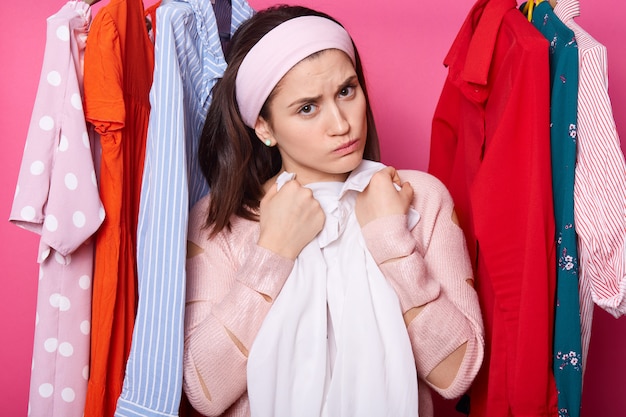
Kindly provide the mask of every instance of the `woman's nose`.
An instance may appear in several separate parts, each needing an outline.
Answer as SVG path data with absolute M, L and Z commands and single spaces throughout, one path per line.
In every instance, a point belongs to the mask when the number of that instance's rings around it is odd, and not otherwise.
M 348 120 L 345 116 L 341 108 L 335 104 L 329 108 L 329 134 L 334 136 L 337 135 L 344 135 L 349 131 L 350 127 Z

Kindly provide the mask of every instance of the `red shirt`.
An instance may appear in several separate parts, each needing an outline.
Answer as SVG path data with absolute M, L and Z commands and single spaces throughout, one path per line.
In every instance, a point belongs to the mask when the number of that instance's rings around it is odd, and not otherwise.
M 461 226 L 464 230 L 473 265 L 486 332 L 486 356 L 484 364 L 471 389 L 471 416 L 557 416 L 557 399 L 551 361 L 556 271 L 555 240 L 551 177 L 549 115 L 550 96 L 548 42 L 517 9 L 515 0 L 478 0 L 467 17 L 443 63 L 450 69 L 433 120 L 429 171 L 443 181 L 453 196 Z

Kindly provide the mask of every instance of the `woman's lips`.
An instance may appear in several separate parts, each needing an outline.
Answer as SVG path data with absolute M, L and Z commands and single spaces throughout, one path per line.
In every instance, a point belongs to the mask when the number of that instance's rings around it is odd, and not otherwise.
M 359 141 L 358 139 L 354 139 L 342 145 L 334 150 L 334 153 L 337 153 L 343 155 L 349 154 L 357 150 L 359 146 Z

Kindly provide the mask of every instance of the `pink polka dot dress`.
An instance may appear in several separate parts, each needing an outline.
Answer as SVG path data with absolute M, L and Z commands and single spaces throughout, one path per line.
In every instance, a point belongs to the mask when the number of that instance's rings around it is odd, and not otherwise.
M 82 103 L 83 56 L 88 27 L 91 21 L 90 7 L 82 1 L 69 1 L 54 15 L 47 19 L 47 36 L 42 70 L 18 179 L 17 187 L 9 220 L 15 224 L 40 235 L 38 293 L 28 416 L 70 417 L 83 415 L 89 368 L 91 293 L 94 253 L 92 236 L 104 219 L 104 210 L 100 201 L 94 164 L 93 139 L 87 130 Z

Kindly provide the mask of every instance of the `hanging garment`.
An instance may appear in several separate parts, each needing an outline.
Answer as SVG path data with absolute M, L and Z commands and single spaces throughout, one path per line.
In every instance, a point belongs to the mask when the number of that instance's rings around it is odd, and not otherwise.
M 226 65 L 220 43 L 216 20 L 210 2 L 198 0 L 180 1 L 163 1 L 157 12 L 154 80 L 150 95 L 151 113 L 148 129 L 145 161 L 141 191 L 137 240 L 137 253 L 139 296 L 136 320 L 122 393 L 118 401 L 116 416 L 177 416 L 182 390 L 183 315 L 185 291 L 185 269 L 188 208 L 209 191 L 196 157 L 199 138 L 210 101 L 211 88 L 222 74 Z M 231 33 L 254 12 L 245 0 L 233 1 Z
M 421 217 L 413 230 L 408 230 L 408 215 L 388 216 L 371 221 L 360 230 L 372 257 L 394 289 L 403 314 L 415 306 L 428 304 L 406 328 L 412 345 L 415 365 L 418 376 L 419 416 L 433 417 L 431 388 L 447 399 L 457 397 L 466 391 L 481 365 L 484 353 L 483 330 L 476 292 L 466 281 L 472 273 L 462 232 L 454 221 L 453 204 L 451 197 L 440 181 L 425 173 L 417 171 L 399 171 L 400 178 L 410 184 L 415 191 L 412 207 Z M 185 371 L 184 386 L 190 401 L 203 415 L 221 415 L 225 417 L 250 417 L 250 404 L 248 399 L 247 358 L 229 335 L 233 335 L 247 351 L 255 350 L 256 336 L 272 306 L 260 293 L 276 300 L 296 263 L 256 244 L 260 231 L 258 222 L 235 216 L 231 218 L 231 228 L 209 238 L 210 229 L 204 227 L 210 196 L 206 196 L 195 205 L 190 214 L 189 241 L 202 250 L 187 260 L 188 283 L 185 316 L 186 338 L 184 360 Z M 434 367 L 466 341 L 465 359 L 453 383 L 443 390 L 424 382 Z M 346 412 L 337 415 L 364 415 Z M 362 381 L 352 380 L 354 386 Z M 308 363 L 304 358 L 299 365 Z
M 107 216 L 96 235 L 95 264 L 93 286 L 90 376 L 85 407 L 85 417 L 112 417 L 122 388 L 126 362 L 130 349 L 137 301 L 136 250 L 136 232 L 148 120 L 150 112 L 149 94 L 154 66 L 153 47 L 147 31 L 142 0 L 112 0 L 98 12 L 91 26 L 85 54 L 85 117 L 100 135 L 101 152 L 100 169 L 100 194 Z
M 156 24 L 156 11 L 158 7 L 160 7 L 161 3 L 162 2 L 158 1 L 145 9 L 145 16 L 146 26 L 148 30 L 148 36 L 153 44 L 155 40 Z
M 92 141 L 85 122 L 82 103 L 83 69 L 83 56 L 88 28 L 91 21 L 91 8 L 82 1 L 68 1 L 58 12 L 47 19 L 47 35 L 42 70 L 20 170 L 17 187 L 9 220 L 14 224 L 41 235 L 38 258 L 40 264 L 37 301 L 37 309 L 29 399 L 29 416 L 78 417 L 83 415 L 89 367 L 92 276 L 93 272 L 93 234 L 102 223 L 104 212 L 99 196 L 95 171 Z
M 474 266 L 477 290 L 481 303 L 486 335 L 486 359 L 469 393 L 471 416 L 557 416 L 557 396 L 551 366 L 556 268 L 554 215 L 551 180 L 549 113 L 550 97 L 548 43 L 517 9 L 515 0 L 478 0 L 470 11 L 444 62 L 449 71 L 433 119 L 429 171 L 443 181 L 451 192 Z
M 557 256 L 557 279 L 554 328 L 553 367 L 558 395 L 558 416 L 578 417 L 580 413 L 580 405 L 582 392 L 582 356 L 579 308 L 578 256 L 576 232 L 574 221 L 574 173 L 576 161 L 578 81 L 578 48 L 573 32 L 562 23 L 554 13 L 549 2 L 545 1 L 535 6 L 531 21 L 550 43 L 549 55 L 550 59 L 551 101 L 550 117 L 552 176 Z
M 247 383 L 251 414 L 258 417 L 289 416 L 311 417 L 330 416 L 418 416 L 418 389 L 412 349 L 398 298 L 393 287 L 383 274 L 367 248 L 354 210 L 357 194 L 367 187 L 372 176 L 385 166 L 379 163 L 364 160 L 344 182 L 321 182 L 307 185 L 326 214 L 324 228 L 300 253 L 290 274 L 258 331 L 248 357 Z M 408 230 L 412 230 L 419 220 L 420 214 L 411 208 L 408 214 Z M 278 188 L 293 178 L 294 174 L 283 172 L 277 179 Z
M 227 56 L 229 48 L 231 34 L 230 31 L 231 26 L 232 6 L 231 0 L 214 0 L 212 3 L 215 16 L 222 49 L 224 56 Z
M 574 189 L 574 216 L 578 241 L 583 375 L 591 336 L 594 302 L 617 318 L 626 313 L 626 166 L 614 120 L 608 89 L 607 48 L 598 42 L 573 20 L 580 14 L 579 0 L 560 0 L 554 8 L 554 12 L 574 33 L 578 45 L 579 67 L 577 154 Z

